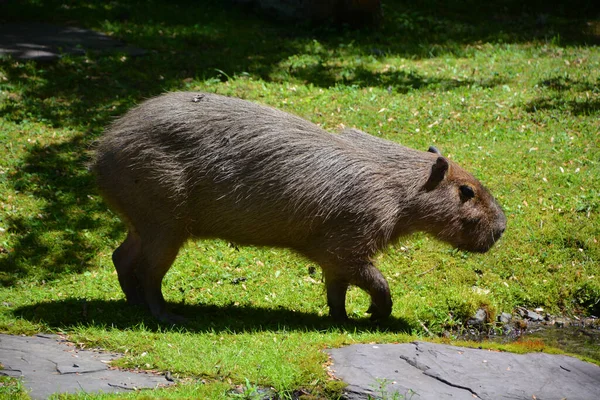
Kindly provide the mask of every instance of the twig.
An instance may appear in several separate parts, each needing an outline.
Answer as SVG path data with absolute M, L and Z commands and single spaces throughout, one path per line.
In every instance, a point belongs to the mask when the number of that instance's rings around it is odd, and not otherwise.
M 438 266 L 435 266 L 431 268 L 426 271 L 425 271 L 416 275 L 418 276 L 416 277 L 424 275 L 430 272 L 436 268 Z
M 430 337 L 433 337 L 434 336 L 424 324 L 422 321 L 418 320 L 418 321 L 424 330 L 428 333 Z

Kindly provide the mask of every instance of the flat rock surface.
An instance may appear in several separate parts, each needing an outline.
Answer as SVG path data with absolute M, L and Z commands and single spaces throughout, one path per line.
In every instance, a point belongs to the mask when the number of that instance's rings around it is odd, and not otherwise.
M 125 392 L 145 388 L 154 388 L 171 384 L 164 376 L 147 373 L 137 373 L 109 368 L 108 362 L 121 356 L 117 354 L 87 350 L 80 350 L 57 335 L 39 335 L 31 337 L 5 335 L 0 333 L 0 362 L 5 369 L 0 369 L 0 375 L 4 375 L 23 379 L 24 386 L 30 391 L 29 395 L 34 399 L 45 399 L 54 393 L 99 392 Z
M 600 367 L 568 356 L 540 353 L 518 354 L 420 342 L 402 344 L 369 345 L 363 344 L 328 350 L 333 362 L 330 368 L 335 376 L 350 384 L 346 389 L 347 399 L 365 399 L 369 396 L 380 398 L 403 398 L 416 400 L 465 399 L 544 399 L 593 400 L 600 399 Z
M 0 56 L 9 55 L 16 59 L 46 61 L 58 59 L 63 54 L 83 55 L 88 51 L 105 53 L 116 52 L 126 53 L 133 56 L 145 54 L 144 50 L 124 44 L 103 33 L 76 27 L 60 26 L 41 23 L 9 23 L 0 25 Z

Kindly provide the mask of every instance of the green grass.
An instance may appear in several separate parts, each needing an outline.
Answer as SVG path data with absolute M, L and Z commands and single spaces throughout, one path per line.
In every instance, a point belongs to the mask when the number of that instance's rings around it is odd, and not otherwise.
M 26 392 L 26 390 L 20 380 L 0 375 L 0 398 L 12 399 L 17 400 L 21 400 L 30 399 Z
M 29 1 L 5 5 L 1 19 L 66 23 L 97 29 L 148 51 L 144 57 L 109 55 L 66 56 L 54 64 L 0 60 L 0 259 L 0 331 L 9 333 L 62 332 L 85 347 L 100 347 L 125 353 L 118 366 L 171 372 L 183 382 L 174 389 L 163 389 L 150 396 L 227 398 L 235 385 L 268 386 L 287 396 L 300 387 L 318 396 L 335 397 L 327 386 L 323 348 L 361 342 L 402 342 L 460 327 L 481 306 L 494 314 L 520 307 L 541 307 L 554 314 L 600 315 L 600 48 L 600 19 L 589 9 L 584 17 L 555 10 L 522 9 L 511 0 L 498 9 L 473 9 L 472 4 L 438 7 L 429 2 L 384 1 L 386 20 L 380 29 L 364 31 L 275 22 L 249 10 L 215 2 Z M 433 144 L 478 176 L 504 206 L 508 219 L 507 233 L 494 249 L 484 255 L 459 252 L 421 233 L 405 239 L 377 257 L 378 266 L 389 280 L 395 304 L 391 320 L 376 326 L 367 320 L 368 296 L 353 288 L 348 297 L 349 324 L 336 325 L 329 322 L 320 271 L 309 275 L 310 262 L 283 249 L 236 248 L 220 240 L 188 243 L 165 279 L 163 290 L 173 309 L 191 319 L 185 327 L 167 327 L 125 303 L 109 256 L 124 237 L 124 227 L 101 199 L 85 166 L 90 146 L 106 124 L 143 99 L 171 90 L 201 90 L 245 98 L 295 113 L 332 131 L 351 126 L 421 150 Z M 13 380 L 0 381 L 0 396 L 23 391 Z

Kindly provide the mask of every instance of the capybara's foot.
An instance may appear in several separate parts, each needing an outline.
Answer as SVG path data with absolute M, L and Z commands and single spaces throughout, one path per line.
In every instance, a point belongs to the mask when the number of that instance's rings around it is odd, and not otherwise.
M 348 317 L 345 308 L 344 308 L 340 310 L 338 310 L 330 309 L 330 311 L 329 315 L 332 320 L 337 323 L 343 323 L 348 321 Z
M 385 308 L 386 309 L 383 309 L 372 302 L 367 311 L 366 312 L 370 314 L 371 314 L 370 320 L 373 321 L 377 321 L 382 320 L 388 318 L 391 313 L 391 303 L 388 308 L 387 304 Z
M 129 305 L 147 307 L 144 296 L 143 289 L 138 285 L 133 285 L 129 286 L 130 289 L 125 293 L 126 297 L 126 300 Z
M 159 321 L 166 324 L 174 325 L 185 324 L 188 320 L 182 316 L 172 313 L 168 310 L 167 305 L 161 293 L 158 299 L 153 299 L 147 303 L 147 305 L 152 315 Z
M 160 322 L 171 325 L 182 325 L 187 323 L 188 319 L 180 315 L 164 311 L 158 315 L 153 313 L 153 314 Z

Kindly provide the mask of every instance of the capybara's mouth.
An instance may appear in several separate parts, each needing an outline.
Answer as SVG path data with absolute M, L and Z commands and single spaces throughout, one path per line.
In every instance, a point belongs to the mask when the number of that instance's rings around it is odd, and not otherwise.
M 470 251 L 477 253 L 485 253 L 489 251 L 493 246 L 493 243 L 488 245 L 477 247 Z
M 462 244 L 456 247 L 460 248 L 459 249 L 475 253 L 485 253 L 489 251 L 500 238 L 501 234 L 493 237 L 493 239 L 486 243 L 466 244 Z
M 462 245 L 456 246 L 461 250 L 466 251 L 474 253 L 485 253 L 489 251 L 493 245 L 493 243 L 491 244 L 481 245 L 477 246 L 467 245 Z
M 487 239 L 489 239 L 484 243 L 476 243 L 465 246 L 464 250 L 476 253 L 485 253 L 489 251 L 493 247 L 495 243 L 499 241 L 503 234 L 505 230 L 505 224 L 493 231 Z

